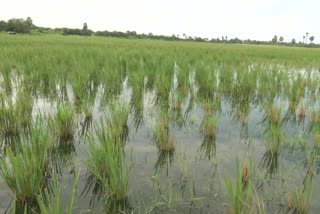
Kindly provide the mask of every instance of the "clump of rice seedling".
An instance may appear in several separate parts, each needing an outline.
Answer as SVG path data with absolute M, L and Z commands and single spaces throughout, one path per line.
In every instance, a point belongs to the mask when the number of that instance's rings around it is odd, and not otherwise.
M 17 151 L 13 151 L 10 147 L 7 151 L 6 158 L 4 159 L 0 159 L 0 176 L 15 195 L 16 205 L 19 209 L 30 209 L 37 206 L 37 196 L 47 186 L 49 173 L 49 156 L 52 146 L 52 142 L 47 129 L 43 128 L 41 123 L 32 126 L 30 130 L 30 135 L 26 136 L 22 134 L 16 142 L 19 146 Z
M 297 113 L 298 118 L 300 121 L 305 119 L 306 114 L 306 110 L 304 106 L 302 105 L 298 108 Z
M 19 115 L 20 126 L 26 130 L 28 129 L 31 123 L 32 119 L 32 110 L 33 106 L 32 93 L 27 90 L 25 91 L 19 91 L 17 95 L 16 104 L 16 108 L 18 116 Z
M 162 111 L 160 111 L 159 114 L 157 123 L 155 127 L 154 134 L 155 141 L 158 147 L 161 152 L 171 152 L 175 151 L 175 146 L 174 137 L 171 135 L 169 135 L 169 117 L 168 112 Z
M 314 109 L 311 112 L 311 119 L 310 126 L 310 130 L 314 128 L 315 127 L 320 127 L 320 115 L 318 110 Z
M 75 111 L 71 104 L 62 102 L 64 103 L 59 103 L 57 107 L 57 113 L 55 117 L 55 121 L 58 131 L 58 138 L 59 142 L 69 142 L 73 141 L 75 132 Z
M 6 103 L 8 104 L 2 103 L 0 110 L 0 130 L 1 136 L 3 139 L 6 145 L 12 145 L 12 143 L 15 139 L 19 137 L 20 132 L 19 121 L 19 116 L 16 111 L 15 107 L 13 106 L 12 102 Z
M 268 105 L 265 109 L 266 117 L 267 120 L 268 118 L 269 123 L 272 124 L 280 124 L 281 120 L 281 110 L 282 110 L 280 106 L 277 106 L 273 104 Z
M 122 104 L 117 104 L 115 103 L 110 106 L 110 115 L 107 120 L 107 123 L 108 129 L 111 134 L 116 141 L 117 143 L 120 139 L 119 143 L 124 144 L 128 139 L 129 129 L 127 123 L 129 115 L 129 110 L 126 106 Z
M 126 201 L 129 185 L 129 178 L 130 168 L 126 164 L 123 150 L 121 144 L 117 143 L 111 134 L 112 133 L 106 133 L 106 131 L 102 126 L 96 130 L 97 139 L 92 136 L 89 140 L 90 145 L 89 152 L 87 155 L 87 166 L 91 174 L 95 176 L 96 180 L 101 186 L 102 194 L 107 196 L 105 198 L 107 203 L 111 201 L 115 202 Z M 98 144 L 95 143 L 98 141 Z
M 64 214 L 62 213 L 72 214 L 72 211 L 78 183 L 80 174 L 80 172 L 79 171 L 75 177 L 69 203 L 67 208 L 66 205 L 62 200 L 60 195 L 61 185 L 57 176 L 58 175 L 54 175 L 52 184 L 50 188 L 52 190 L 45 189 L 44 193 L 37 196 L 37 202 L 39 205 L 39 209 L 41 213 L 46 214 Z
M 231 201 L 230 207 L 229 210 L 230 213 L 243 213 L 251 209 L 253 199 L 253 191 L 249 170 L 249 165 L 245 162 L 243 162 L 245 163 L 240 165 L 238 160 L 237 159 L 236 176 L 236 182 L 232 183 L 229 179 L 225 179 L 225 183 L 227 190 L 228 195 Z
M 259 165 L 260 168 L 266 168 L 267 172 L 266 170 L 267 175 L 274 176 L 278 171 L 278 161 L 279 149 L 281 144 L 284 140 L 284 136 L 282 132 L 280 127 L 276 125 L 270 125 L 268 129 L 267 130 L 268 138 L 267 136 L 266 150 L 265 154 L 263 156 L 261 161 Z
M 205 156 L 209 158 L 210 159 L 215 152 L 216 147 L 215 143 L 216 139 L 217 129 L 219 123 L 219 119 L 220 119 L 218 115 L 214 115 L 214 113 L 212 109 L 212 105 L 204 104 L 203 108 L 204 112 L 204 115 L 202 121 L 200 125 L 200 132 L 203 136 L 204 138 L 202 143 L 200 147 L 200 151 L 205 153 Z
M 89 105 L 85 104 L 84 107 L 84 111 L 83 116 L 84 114 L 83 121 L 80 123 L 81 127 L 81 136 L 85 136 L 89 130 L 92 126 L 93 116 L 93 107 Z
M 208 138 L 213 139 L 216 137 L 217 129 L 218 123 L 219 125 L 219 120 L 220 120 L 219 116 L 207 115 L 208 116 L 204 116 L 200 126 L 200 131 L 204 136 Z
M 300 187 L 292 193 L 290 191 L 287 195 L 287 199 L 288 205 L 289 210 L 293 210 L 293 213 L 298 213 L 305 214 L 309 213 L 311 203 L 313 192 L 313 187 L 312 183 L 311 178 L 307 178 L 307 182 L 303 185 L 305 186 Z

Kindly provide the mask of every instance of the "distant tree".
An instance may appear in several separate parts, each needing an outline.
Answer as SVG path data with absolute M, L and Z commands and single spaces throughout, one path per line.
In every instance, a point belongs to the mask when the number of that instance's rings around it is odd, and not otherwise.
M 312 35 L 309 39 L 311 44 L 314 40 L 316 38 L 313 36 Z
M 303 43 L 305 43 L 305 36 L 303 36 Z
M 8 20 L 7 27 L 6 31 L 14 31 L 18 33 L 30 33 L 31 26 L 30 26 L 28 22 L 23 19 L 18 19 L 15 18 Z
M 30 28 L 32 27 L 33 23 L 32 19 L 29 17 L 28 16 L 25 22 Z
M 88 30 L 88 26 L 87 23 L 84 23 L 83 26 L 83 31 L 87 31 Z
M 308 41 L 308 35 L 309 33 L 307 31 L 305 39 L 307 44 Z
M 275 35 L 272 40 L 272 43 L 277 43 L 278 42 L 278 38 L 277 35 Z
M 7 23 L 5 21 L 1 20 L 0 23 L 0 31 L 6 31 L 7 29 Z
M 291 40 L 291 44 L 294 44 L 292 45 L 296 44 L 296 40 L 294 38 Z
M 284 40 L 285 39 L 281 36 L 280 35 L 279 41 L 282 43 Z

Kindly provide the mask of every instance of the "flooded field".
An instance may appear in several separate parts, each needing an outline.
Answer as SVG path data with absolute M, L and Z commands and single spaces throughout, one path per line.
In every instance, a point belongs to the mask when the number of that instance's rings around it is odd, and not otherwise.
M 23 36 L 11 37 L 0 34 L 0 88 L 1 98 L 0 121 L 0 213 L 29 213 L 318 213 L 320 196 L 320 107 L 319 102 L 320 50 L 313 49 L 240 45 L 220 45 L 186 42 L 172 42 L 50 36 Z

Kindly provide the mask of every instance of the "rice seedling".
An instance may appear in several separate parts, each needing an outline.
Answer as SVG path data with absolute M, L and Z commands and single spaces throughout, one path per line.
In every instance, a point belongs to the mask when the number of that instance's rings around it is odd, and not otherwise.
M 85 136 L 92 127 L 93 119 L 93 106 L 92 106 L 89 104 L 85 104 L 83 108 L 83 119 L 80 123 L 81 129 L 80 134 L 81 136 Z
M 74 201 L 76 194 L 78 182 L 79 182 L 80 173 L 79 171 L 76 175 L 74 180 L 70 198 L 68 205 L 66 204 L 65 203 L 61 197 L 61 185 L 57 176 L 53 176 L 53 180 L 50 189 L 52 190 L 45 189 L 43 193 L 38 195 L 37 198 L 37 202 L 39 205 L 39 209 L 41 213 L 46 214 L 64 214 L 62 213 L 72 214 L 73 212 L 73 207 Z
M 287 196 L 288 210 L 292 210 L 293 212 L 294 213 L 305 214 L 309 213 L 311 203 L 313 192 L 313 187 L 312 182 L 309 177 L 304 185 L 304 186 L 298 188 L 293 192 L 288 192 Z
M 101 186 L 101 194 L 105 195 L 104 197 L 106 204 L 115 204 L 126 201 L 129 188 L 129 181 L 130 167 L 127 166 L 121 144 L 115 143 L 116 142 L 111 133 L 106 133 L 103 127 L 97 127 L 96 131 L 97 139 L 93 137 L 89 138 L 89 145 L 90 145 L 86 163 L 89 170 L 91 174 L 95 176 L 96 180 Z M 98 140 L 98 144 L 94 143 Z
M 220 118 L 218 115 L 211 115 L 213 114 L 206 115 L 208 113 L 205 113 L 205 115 L 202 120 L 201 124 L 200 125 L 200 131 L 205 138 L 210 139 L 215 139 Z
M 304 106 L 302 105 L 298 108 L 297 112 L 297 116 L 299 120 L 299 121 L 303 121 L 305 119 L 306 115 L 306 110 Z
M 159 111 L 158 120 L 154 130 L 154 137 L 156 144 L 158 147 L 160 152 L 174 152 L 175 150 L 175 141 L 173 135 L 170 135 L 169 132 L 169 117 L 168 112 L 163 111 L 165 110 L 161 110 Z
M 111 134 L 116 143 L 121 143 L 119 144 L 124 145 L 128 139 L 129 132 L 129 128 L 127 124 L 128 119 L 129 115 L 129 109 L 123 104 L 119 104 L 115 103 L 110 105 L 110 114 L 108 118 L 107 119 L 107 124 L 108 130 Z
M 287 166 L 305 161 L 305 173 L 317 182 L 319 178 L 314 174 L 319 173 L 319 136 L 320 118 L 317 107 L 319 87 L 319 50 L 312 48 L 281 47 L 184 42 L 170 42 L 164 41 L 92 37 L 88 38 L 69 36 L 71 37 L 28 35 L 12 37 L 0 33 L 1 46 L 0 51 L 0 92 L 2 101 L 0 109 L 0 132 L 2 147 L 7 147 L 8 153 L 1 153 L 1 158 L 8 163 L 14 158 L 25 156 L 21 161 L 30 162 L 21 139 L 26 137 L 29 146 L 30 134 L 28 130 L 32 126 L 33 116 L 51 109 L 50 105 L 57 103 L 57 113 L 53 120 L 56 126 L 51 130 L 59 142 L 48 153 L 48 165 L 63 175 L 73 173 L 82 157 L 80 153 L 74 153 L 89 145 L 87 154 L 88 176 L 87 186 L 83 191 L 86 196 L 82 201 L 91 200 L 89 192 L 106 202 L 106 212 L 130 212 L 128 197 L 130 167 L 125 164 L 124 142 L 128 141 L 131 114 L 137 132 L 132 141 L 137 142 L 132 150 L 137 161 L 137 176 L 143 169 L 143 175 L 148 176 L 148 169 L 155 170 L 157 174 L 160 168 L 167 166 L 167 176 L 177 148 L 175 143 L 186 138 L 180 138 L 181 134 L 187 132 L 193 136 L 185 142 L 188 147 L 188 158 L 193 156 L 197 149 L 201 156 L 211 159 L 215 157 L 217 135 L 219 140 L 228 139 L 228 144 L 221 144 L 220 157 L 237 154 L 247 150 L 247 146 L 242 144 L 234 146 L 234 142 L 247 141 L 249 135 L 265 144 L 255 144 L 258 156 L 261 151 L 261 146 L 266 148 L 259 166 L 273 179 L 265 178 L 271 186 L 263 192 L 265 198 L 261 199 L 255 190 L 252 173 L 253 169 L 247 161 L 239 164 L 236 183 L 226 181 L 231 201 L 229 211 L 236 213 L 264 213 L 264 201 L 268 201 L 268 212 L 275 212 L 279 198 L 274 191 L 279 185 L 288 186 L 294 185 L 296 181 L 279 179 L 274 175 L 282 173 Z M 219 189 L 207 191 L 201 175 L 207 163 L 195 153 L 195 160 L 183 165 L 195 173 L 173 173 L 166 179 L 178 179 L 174 184 L 184 190 L 191 175 L 195 183 L 202 182 L 198 192 L 204 196 L 200 207 L 195 208 L 195 194 L 190 194 L 191 206 L 185 197 L 175 201 L 173 195 L 181 195 L 178 189 L 171 188 L 169 196 L 162 194 L 158 201 L 148 201 L 151 205 L 151 212 L 183 212 L 187 210 L 212 213 L 221 211 L 221 197 L 225 192 Z M 149 111 L 151 103 L 149 95 L 155 95 L 154 107 L 160 108 L 153 133 L 154 140 L 158 151 L 157 163 L 148 162 L 149 154 L 148 147 L 140 146 L 146 143 L 144 132 L 150 129 Z M 65 207 L 55 195 L 42 194 L 44 187 L 39 187 L 36 196 L 23 205 L 29 209 L 31 203 L 38 204 L 44 213 L 60 212 Z M 101 127 L 90 130 L 94 123 L 94 113 L 100 114 L 102 108 L 106 109 L 106 121 Z M 72 140 L 78 138 L 81 133 L 90 140 L 89 144 L 74 144 Z M 315 209 L 302 203 L 297 210 L 291 202 L 292 212 Z M 77 113 L 81 113 L 81 131 L 76 133 Z M 309 132 L 305 132 L 304 127 L 299 126 L 297 118 L 305 123 L 310 122 Z M 112 101 L 123 98 L 130 103 L 128 107 Z M 216 158 L 218 163 L 224 170 L 228 169 L 228 163 Z M 310 146 L 314 146 L 306 158 L 300 153 Z M 291 197 L 291 201 L 308 201 L 300 199 L 303 192 Z M 149 196 L 149 188 L 143 188 L 142 199 Z M 265 111 L 265 123 L 260 123 L 261 110 Z M 146 163 L 140 164 L 141 154 L 145 154 Z M 259 135 L 260 124 L 265 129 L 263 135 Z M 284 153 L 288 147 L 297 153 Z M 213 192 L 218 194 L 213 203 L 211 196 Z M 201 136 L 195 133 L 199 123 Z M 302 177 L 295 170 L 292 177 Z M 177 174 L 184 174 L 184 179 L 177 178 Z M 139 179 L 132 184 L 141 185 Z M 33 156 L 42 155 L 42 150 Z M 229 150 L 230 143 L 235 149 Z M 177 136 L 173 131 L 181 131 Z M 71 168 L 69 173 L 64 167 Z M 279 167 L 280 160 L 284 167 Z M 27 126 L 26 132 L 21 131 Z M 288 139 L 294 133 L 299 133 Z M 303 131 L 303 137 L 299 137 Z
M 13 142 L 14 142 L 16 138 L 18 138 L 20 134 L 19 117 L 14 106 L 12 102 L 5 103 L 3 100 L 2 103 L 0 110 L 0 129 L 1 137 L 4 143 L 5 144 L 1 146 L 14 146 Z
M 57 127 L 57 129 L 58 141 L 63 143 L 66 142 L 72 142 L 74 138 L 75 130 L 76 126 L 75 121 L 75 111 L 71 104 L 65 103 L 59 103 L 57 107 L 57 112 L 54 121 Z
M 253 189 L 250 177 L 249 165 L 248 165 L 247 161 L 240 165 L 238 159 L 237 161 L 235 183 L 228 179 L 225 179 L 225 183 L 227 190 L 227 192 L 231 202 L 230 206 L 229 204 L 228 212 L 233 213 L 255 213 L 251 209 L 252 207 Z
M 19 116 L 19 122 L 21 127 L 26 130 L 30 127 L 32 120 L 33 98 L 32 100 L 32 97 L 31 92 L 27 89 L 26 91 L 19 91 L 17 95 L 16 102 L 16 109 L 17 113 Z
M 48 182 L 48 177 L 50 176 L 49 155 L 52 148 L 52 141 L 48 131 L 50 131 L 42 127 L 44 124 L 38 121 L 38 123 L 33 125 L 30 129 L 30 136 L 21 135 L 15 143 L 19 144 L 19 151 L 14 151 L 9 147 L 5 159 L 0 159 L 0 175 L 10 189 L 13 193 L 16 201 L 17 210 L 31 209 L 31 210 L 37 207 L 37 195 L 41 193 L 47 186 Z
M 279 125 L 281 122 L 281 114 L 282 108 L 279 106 L 274 105 L 276 104 L 270 104 L 265 107 L 265 110 L 266 116 L 265 120 L 268 120 L 269 124 Z

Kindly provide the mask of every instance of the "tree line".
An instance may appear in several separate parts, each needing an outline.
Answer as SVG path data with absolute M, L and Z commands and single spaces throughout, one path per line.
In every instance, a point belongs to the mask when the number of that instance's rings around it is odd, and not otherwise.
M 89 29 L 87 23 L 84 23 L 82 28 L 57 28 L 53 29 L 49 28 L 41 27 L 34 25 L 32 20 L 29 16 L 26 19 L 16 18 L 11 19 L 7 21 L 0 21 L 0 31 L 5 31 L 19 33 L 31 33 L 31 30 L 34 30 L 40 33 L 58 33 L 64 35 L 94 36 L 114 37 L 123 38 L 150 39 L 164 40 L 171 41 L 187 41 L 206 42 L 219 43 L 242 44 L 275 45 L 293 46 L 314 47 L 320 47 L 320 44 L 314 44 L 313 42 L 315 38 L 313 35 L 309 37 L 309 33 L 304 34 L 302 41 L 298 42 L 293 38 L 290 42 L 284 42 L 284 38 L 280 35 L 279 39 L 277 35 L 276 35 L 269 41 L 249 40 L 251 39 L 243 40 L 236 38 L 238 37 L 229 39 L 227 36 L 223 36 L 211 39 L 194 36 L 188 36 L 185 34 L 181 35 L 176 35 L 174 34 L 170 36 L 164 35 L 155 35 L 151 33 L 146 34 L 144 33 L 139 34 L 135 31 L 128 31 L 124 32 L 118 31 L 97 31 L 95 32 Z

